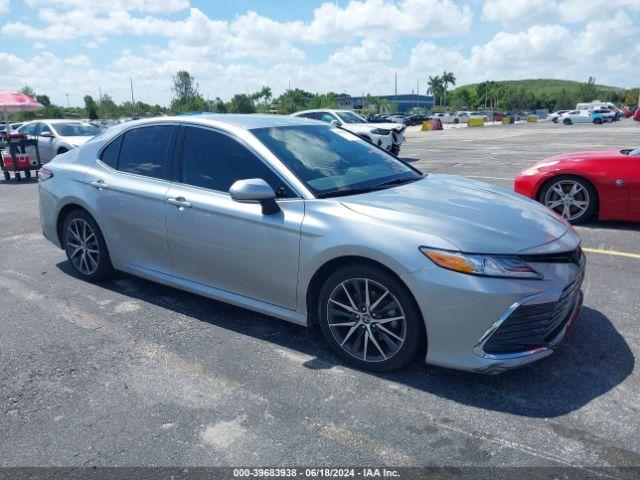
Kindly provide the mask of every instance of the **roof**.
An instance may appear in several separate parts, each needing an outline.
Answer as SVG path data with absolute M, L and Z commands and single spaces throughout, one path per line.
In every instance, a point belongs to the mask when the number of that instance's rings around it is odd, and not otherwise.
M 224 123 L 249 130 L 261 128 L 306 125 L 310 124 L 309 120 L 289 116 L 268 114 L 224 114 L 204 113 L 202 114 L 174 117 L 171 118 L 184 122 L 193 122 L 201 119 Z

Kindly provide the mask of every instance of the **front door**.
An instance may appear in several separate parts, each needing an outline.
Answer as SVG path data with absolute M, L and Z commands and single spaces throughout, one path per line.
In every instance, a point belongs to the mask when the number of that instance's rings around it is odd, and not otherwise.
M 166 204 L 166 222 L 169 247 L 175 276 L 233 293 L 292 309 L 296 307 L 296 295 L 300 229 L 304 214 L 304 201 L 296 196 L 290 187 L 254 153 L 237 139 L 223 132 L 207 128 L 185 127 L 181 161 L 177 170 L 178 181 L 172 184 L 166 198 L 174 204 Z M 235 202 L 229 195 L 229 188 L 236 180 L 262 178 L 278 193 L 281 212 L 273 215 L 263 215 L 261 205 Z
M 86 177 L 88 195 L 105 239 L 113 262 L 117 266 L 150 270 L 167 274 L 171 273 L 171 263 L 166 239 L 165 216 L 165 198 L 170 185 L 166 171 L 167 159 L 172 153 L 173 134 L 176 126 L 163 124 L 134 128 L 117 137 L 102 151 L 101 156 Z
M 35 134 L 38 140 L 38 147 L 42 164 L 51 161 L 57 153 L 55 149 L 55 139 L 54 134 L 51 129 L 46 123 L 41 122 L 37 124 Z M 47 136 L 42 136 L 43 132 L 47 134 Z

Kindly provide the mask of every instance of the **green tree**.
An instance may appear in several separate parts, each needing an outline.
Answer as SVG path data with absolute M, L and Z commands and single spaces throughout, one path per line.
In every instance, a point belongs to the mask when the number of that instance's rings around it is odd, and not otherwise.
M 437 75 L 434 77 L 429 76 L 427 84 L 428 86 L 427 93 L 434 96 L 434 105 L 438 104 L 438 100 L 441 99 L 444 85 L 442 79 Z
M 171 104 L 171 110 L 175 113 L 190 111 L 201 111 L 206 109 L 206 102 L 198 90 L 198 85 L 194 78 L 186 70 L 180 70 L 173 78 L 173 85 L 172 90 L 174 95 Z
M 52 104 L 48 96 L 46 95 L 36 95 L 35 97 L 37 101 L 45 107 L 46 107 Z
M 35 92 L 30 86 L 26 85 L 19 91 L 22 93 L 30 97 L 34 98 L 36 97 L 36 93 Z
M 87 115 L 90 120 L 94 120 L 99 118 L 97 106 L 95 100 L 89 95 L 84 96 L 85 110 Z
M 442 75 L 441 79 L 443 90 L 443 105 L 446 105 L 447 101 L 448 86 L 451 85 L 455 86 L 456 82 L 456 78 L 454 74 L 445 70 Z
M 580 85 L 579 90 L 580 101 L 589 102 L 597 98 L 598 90 L 595 84 L 595 77 L 590 76 L 587 82 Z
M 253 101 L 250 95 L 242 94 L 237 94 L 233 96 L 228 104 L 228 111 L 231 113 L 255 113 L 256 109 Z

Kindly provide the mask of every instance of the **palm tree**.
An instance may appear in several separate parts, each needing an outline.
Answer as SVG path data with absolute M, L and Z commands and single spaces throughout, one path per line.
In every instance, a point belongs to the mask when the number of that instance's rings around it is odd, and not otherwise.
M 265 86 L 261 88 L 260 93 L 261 98 L 263 98 L 265 103 L 267 103 L 271 100 L 272 96 L 272 91 L 270 87 L 269 86 Z
M 443 83 L 441 78 L 437 75 L 434 77 L 429 76 L 427 84 L 428 86 L 427 93 L 434 95 L 434 104 L 436 103 L 435 100 L 437 100 L 441 93 L 443 89 Z
M 443 71 L 442 80 L 444 93 L 443 104 L 446 104 L 446 96 L 449 84 L 455 86 L 456 82 L 456 80 L 455 75 L 451 72 L 447 72 L 447 70 Z

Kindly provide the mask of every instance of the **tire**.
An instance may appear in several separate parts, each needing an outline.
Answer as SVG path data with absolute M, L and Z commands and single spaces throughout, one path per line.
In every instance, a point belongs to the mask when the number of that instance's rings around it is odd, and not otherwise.
M 552 120 L 552 122 L 557 124 L 558 122 L 558 118 L 556 117 L 555 116 Z
M 598 196 L 596 191 L 590 182 L 580 177 L 568 175 L 560 175 L 549 180 L 542 188 L 538 197 L 539 202 L 558 213 L 573 224 L 580 224 L 585 222 L 592 218 L 596 212 L 598 207 Z M 569 205 L 569 210 L 568 215 L 565 209 L 565 205 L 556 187 L 558 187 L 562 190 L 564 195 L 571 194 L 573 185 L 578 185 L 579 189 L 572 197 L 572 202 L 586 202 L 584 209 L 576 203 Z
M 86 211 L 77 209 L 73 211 L 65 218 L 62 233 L 63 246 L 67 255 L 69 262 L 78 276 L 86 281 L 95 282 L 106 279 L 113 273 L 113 269 L 105 241 L 101 232 L 95 221 Z
M 31 172 L 30 170 L 26 170 L 25 173 L 25 177 L 26 179 L 30 179 L 32 177 Z
M 593 121 L 594 124 L 603 124 L 603 120 L 600 118 L 595 118 Z
M 8 171 L 4 171 L 3 174 L 3 178 L 4 176 L 5 181 L 9 181 L 10 179 L 10 173 Z
M 571 119 L 567 118 L 563 120 L 563 124 L 566 125 L 571 125 L 573 123 Z
M 454 118 L 453 122 L 454 124 L 458 124 L 459 123 L 459 119 L 458 118 Z
M 426 337 L 422 317 L 413 298 L 405 286 L 395 277 L 381 268 L 365 264 L 353 264 L 338 269 L 326 279 L 320 290 L 318 300 L 318 311 L 320 327 L 325 339 L 338 356 L 347 362 L 361 369 L 380 372 L 398 369 L 406 365 L 414 359 L 420 350 L 426 346 Z M 371 311 L 366 308 L 366 287 L 369 291 Z M 353 310 L 352 305 L 358 307 L 360 311 Z M 395 320 L 380 322 L 390 318 Z

